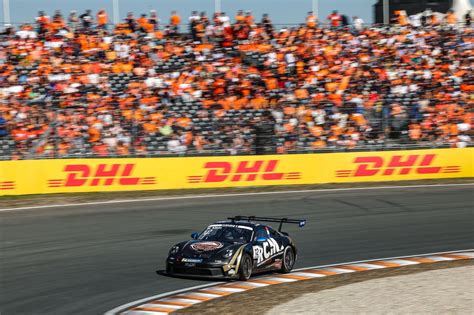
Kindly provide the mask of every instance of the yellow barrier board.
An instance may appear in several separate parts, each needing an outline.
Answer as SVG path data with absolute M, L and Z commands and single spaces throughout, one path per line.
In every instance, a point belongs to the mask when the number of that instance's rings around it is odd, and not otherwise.
M 354 182 L 409 180 L 464 177 L 473 177 L 473 147 L 463 149 L 448 149 L 372 152 L 284 155 L 258 156 L 236 156 L 164 158 L 100 159 L 70 159 L 52 160 L 6 161 L 0 162 L 0 195 L 9 195 L 55 193 L 175 189 L 284 185 Z

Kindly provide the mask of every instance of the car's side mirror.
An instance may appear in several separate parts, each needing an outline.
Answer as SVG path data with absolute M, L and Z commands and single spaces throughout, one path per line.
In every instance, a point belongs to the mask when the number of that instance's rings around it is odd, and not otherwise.
M 264 237 L 259 237 L 255 240 L 258 242 L 263 242 L 267 241 L 268 238 Z
M 191 234 L 191 238 L 194 239 L 198 239 L 199 235 L 199 233 L 198 232 L 194 232 Z

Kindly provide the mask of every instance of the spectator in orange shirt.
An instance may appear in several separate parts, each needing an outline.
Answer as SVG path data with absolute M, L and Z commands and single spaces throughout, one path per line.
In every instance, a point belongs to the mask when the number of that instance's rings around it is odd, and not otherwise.
M 449 10 L 447 14 L 446 15 L 445 20 L 446 18 L 446 23 L 451 26 L 455 26 L 457 23 L 457 18 L 453 10 Z
M 108 17 L 106 12 L 104 9 L 100 9 L 102 10 L 99 10 L 96 17 L 97 21 L 97 27 L 105 30 L 107 27 L 108 21 Z
M 177 35 L 179 32 L 179 26 L 181 22 L 181 18 L 178 14 L 177 11 L 173 11 L 171 12 L 170 21 L 170 25 L 171 31 L 173 35 Z
M 245 21 L 247 24 L 248 25 L 253 25 L 255 22 L 255 20 L 251 12 L 252 11 L 247 11 L 245 15 Z
M 137 19 L 137 23 L 140 31 L 144 33 L 149 33 L 151 30 L 148 23 L 148 19 L 146 14 L 141 14 L 140 18 Z
M 40 36 L 44 35 L 47 31 L 49 27 L 49 16 L 48 16 L 43 12 L 45 11 L 39 11 L 38 14 L 38 18 L 37 16 L 36 21 L 38 28 L 38 33 Z
M 312 29 L 316 28 L 317 24 L 317 18 L 314 14 L 313 11 L 309 11 L 307 16 L 306 19 L 306 23 L 307 27 Z

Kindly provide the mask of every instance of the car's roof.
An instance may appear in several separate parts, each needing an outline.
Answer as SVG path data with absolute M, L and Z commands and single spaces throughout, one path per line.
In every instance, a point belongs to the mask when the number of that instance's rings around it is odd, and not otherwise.
M 266 226 L 261 224 L 247 221 L 239 220 L 233 220 L 235 221 L 229 220 L 226 220 L 222 221 L 218 221 L 210 225 L 217 224 L 223 224 L 236 225 L 245 226 L 253 228 L 255 228 L 259 226 Z

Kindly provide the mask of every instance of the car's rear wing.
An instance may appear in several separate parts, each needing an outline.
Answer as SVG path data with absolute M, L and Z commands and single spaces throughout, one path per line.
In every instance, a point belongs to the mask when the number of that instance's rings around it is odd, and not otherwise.
M 300 227 L 304 227 L 306 224 L 306 219 L 299 219 L 277 218 L 265 217 L 247 216 L 236 216 L 232 217 L 227 218 L 233 221 L 233 222 L 238 221 L 248 221 L 269 222 L 273 222 L 280 223 L 279 226 L 278 231 L 281 232 L 282 227 L 283 223 L 296 224 Z

